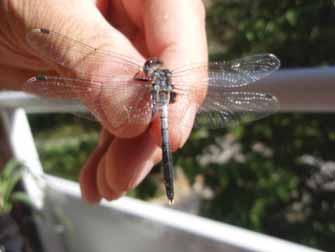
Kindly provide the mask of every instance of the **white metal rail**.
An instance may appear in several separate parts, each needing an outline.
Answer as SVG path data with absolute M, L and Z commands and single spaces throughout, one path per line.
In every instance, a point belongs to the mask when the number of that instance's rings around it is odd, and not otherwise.
M 16 159 L 25 162 L 34 175 L 46 177 L 47 187 L 42 187 L 36 183 L 36 179 L 27 174 L 24 181 L 28 192 L 33 199 L 37 207 L 45 214 L 43 219 L 37 221 L 45 251 L 97 252 L 118 251 L 204 251 L 246 252 L 248 251 L 261 252 L 279 251 L 302 252 L 319 251 L 313 249 L 236 227 L 139 201 L 125 197 L 112 203 L 103 202 L 100 206 L 90 206 L 81 201 L 78 184 L 62 179 L 44 175 L 38 156 L 27 118 L 26 113 L 41 113 L 62 112 L 83 110 L 82 106 L 74 102 L 53 101 L 15 92 L 1 92 L 0 97 L 0 110 L 12 151 Z M 335 89 L 335 68 L 319 69 L 286 71 L 282 71 L 260 82 L 258 88 L 274 93 L 280 100 L 282 111 L 319 112 L 335 112 L 335 100 L 333 96 Z M 65 228 L 63 232 L 59 232 L 60 223 Z
M 277 71 L 268 77 L 259 81 L 245 90 L 261 92 L 268 92 L 276 96 L 280 103 L 280 112 L 335 112 L 335 67 L 324 67 L 322 68 L 298 69 Z M 73 101 L 56 100 L 52 100 L 18 92 L 0 92 L 0 107 L 7 108 L 15 108 L 20 107 L 25 108 L 26 113 L 57 113 L 78 111 L 85 111 L 85 108 L 77 102 Z

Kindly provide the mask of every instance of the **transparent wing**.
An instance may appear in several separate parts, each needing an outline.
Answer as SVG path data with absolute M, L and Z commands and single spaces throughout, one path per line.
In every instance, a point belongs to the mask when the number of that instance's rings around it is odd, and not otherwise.
M 24 90 L 39 95 L 60 99 L 75 99 L 81 101 L 95 117 L 98 121 L 107 123 L 113 128 L 118 128 L 125 124 L 149 124 L 152 119 L 152 106 L 150 92 L 151 85 L 144 85 L 143 81 L 138 81 L 120 77 L 112 79 L 108 82 L 104 83 L 88 81 L 87 80 L 48 76 L 39 76 L 29 79 L 24 86 Z M 248 122 L 262 118 L 271 114 L 277 111 L 279 107 L 279 103 L 274 96 L 267 94 L 252 92 L 228 92 L 221 88 L 210 86 L 203 104 L 199 107 L 195 121 L 195 127 L 218 128 L 233 126 L 239 123 Z M 192 92 L 182 92 L 177 94 L 176 102 L 170 105 L 170 122 L 181 122 L 180 126 L 190 127 L 188 120 L 183 126 L 184 116 L 186 111 L 194 102 L 196 93 Z
M 128 74 L 134 76 L 142 67 L 144 62 L 138 60 L 138 61 L 112 51 L 99 49 L 91 46 L 85 43 L 62 34 L 46 29 L 34 29 L 26 35 L 26 39 L 29 45 L 40 55 L 45 59 L 69 69 L 74 70 L 79 73 L 81 78 L 92 77 L 91 73 L 100 80 L 104 80 L 116 75 L 123 75 Z
M 198 128 L 206 128 L 213 129 L 238 126 L 238 124 L 251 122 L 268 116 L 278 111 L 279 107 L 279 102 L 273 95 L 264 93 L 235 91 L 226 91 L 216 88 L 209 88 L 207 95 L 203 103 L 197 107 L 196 117 L 195 118 L 193 127 Z M 177 95 L 176 102 L 171 106 L 174 108 L 172 113 L 170 113 L 170 121 L 178 122 L 177 126 L 185 126 L 187 129 L 191 127 L 188 119 L 184 120 L 185 116 L 187 116 L 188 109 L 192 107 L 197 99 L 192 92 L 187 93 L 181 93 Z
M 152 115 L 151 113 L 152 109 L 150 93 L 150 86 L 148 86 L 142 81 L 137 81 L 127 76 L 121 76 L 110 78 L 108 82 L 94 82 L 89 80 L 49 76 L 36 76 L 27 80 L 24 86 L 24 91 L 47 97 L 59 99 L 65 99 L 78 100 L 85 105 L 98 121 L 103 122 L 113 128 L 118 128 L 125 124 L 149 124 Z
M 225 92 L 217 93 L 211 88 L 202 106 L 199 108 L 195 122 L 195 127 L 218 128 L 234 126 L 241 123 L 246 123 L 263 118 L 275 112 L 279 109 L 279 104 L 276 98 L 269 94 L 250 92 Z
M 183 67 L 173 70 L 173 83 L 180 88 L 188 88 L 190 84 L 197 83 L 197 86 L 216 86 L 228 88 L 232 88 L 244 86 L 254 82 L 267 76 L 280 67 L 280 61 L 274 54 L 260 54 L 249 56 L 239 59 L 229 61 L 204 63 L 196 64 Z
M 234 125 L 259 119 L 276 112 L 279 108 L 279 104 L 276 98 L 270 94 L 266 94 L 258 92 L 251 92 L 239 91 L 238 88 L 251 84 L 267 76 L 279 68 L 280 62 L 278 58 L 271 54 L 260 54 L 225 62 L 214 62 L 206 64 L 201 64 L 182 67 L 173 71 L 173 81 L 174 89 L 177 94 L 177 103 L 186 104 L 185 109 L 193 104 L 202 100 L 201 98 L 205 96 L 205 100 L 199 107 L 197 115 L 195 119 L 195 127 L 220 128 Z M 174 120 L 181 121 L 185 113 L 184 109 L 173 114 Z

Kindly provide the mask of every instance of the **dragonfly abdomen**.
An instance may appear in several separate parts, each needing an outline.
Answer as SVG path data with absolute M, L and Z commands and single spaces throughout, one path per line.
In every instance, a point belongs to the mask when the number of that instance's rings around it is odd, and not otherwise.
M 167 105 L 160 107 L 160 117 L 161 125 L 162 147 L 162 154 L 163 158 L 162 163 L 162 170 L 163 176 L 166 192 L 167 197 L 170 203 L 173 203 L 174 195 L 174 181 L 173 183 L 174 178 L 173 165 L 172 155 L 170 149 L 169 139 L 168 126 L 168 109 Z

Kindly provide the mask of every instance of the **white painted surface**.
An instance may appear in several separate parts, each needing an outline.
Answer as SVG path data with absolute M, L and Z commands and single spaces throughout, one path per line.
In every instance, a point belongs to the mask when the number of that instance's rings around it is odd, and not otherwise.
M 23 163 L 29 170 L 24 177 L 24 185 L 34 204 L 36 208 L 41 209 L 43 205 L 43 181 L 37 181 L 39 176 L 43 175 L 43 170 L 41 165 L 30 128 L 29 123 L 24 110 L 19 108 L 17 109 L 12 109 L 0 110 L 2 120 L 4 124 L 5 130 L 7 134 L 12 153 L 15 159 Z
M 34 209 L 37 214 L 34 219 L 39 232 L 39 237 L 41 240 L 45 252 L 53 252 L 55 251 L 60 252 L 65 251 L 63 244 L 54 228 L 55 226 L 53 222 L 53 213 L 49 209 L 49 205 L 44 203 L 48 201 L 48 195 L 45 194 L 45 182 L 43 170 L 39 159 L 37 151 L 26 114 L 24 110 L 20 108 L 15 109 L 13 108 L 0 108 L 0 117 L 3 123 L 5 132 L 6 132 L 11 150 L 15 159 L 23 163 L 27 168 L 23 178 L 23 185 L 31 200 L 35 209 Z
M 67 246 L 73 251 L 89 252 L 122 251 L 192 251 L 199 252 L 206 251 L 245 252 L 249 251 L 266 252 L 281 252 L 285 251 L 296 252 L 314 252 L 319 251 L 289 242 L 243 229 L 174 210 L 125 197 L 110 203 L 104 201 L 98 206 L 94 206 L 84 203 L 80 198 L 79 184 L 47 175 L 47 180 L 50 187 L 49 195 L 53 203 L 62 207 L 63 213 L 71 224 L 68 229 L 72 229 L 66 237 L 71 238 L 66 241 Z

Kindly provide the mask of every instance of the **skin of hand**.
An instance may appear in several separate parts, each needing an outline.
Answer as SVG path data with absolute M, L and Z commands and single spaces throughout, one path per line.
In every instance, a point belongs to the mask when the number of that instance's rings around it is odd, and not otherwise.
M 162 60 L 166 68 L 186 65 L 192 62 L 207 62 L 207 47 L 205 27 L 205 11 L 201 0 L 171 0 L 167 1 L 155 0 L 95 0 L 36 0 L 32 1 L 12 0 L 3 0 L 0 5 L 0 89 L 21 90 L 25 81 L 40 72 L 46 75 L 67 75 L 81 77 L 75 70 L 64 70 L 52 62 L 45 60 L 36 50 L 32 50 L 26 42 L 25 35 L 34 28 L 44 28 L 79 39 L 97 48 L 105 48 L 135 59 L 140 62 L 144 62 L 146 58 L 154 56 Z M 140 183 L 154 165 L 161 160 L 160 136 L 159 121 L 155 120 L 150 125 L 124 125 L 122 129 L 109 127 L 108 120 L 113 120 L 113 116 L 102 121 L 102 129 L 98 144 L 81 171 L 80 180 L 81 191 L 84 199 L 92 204 L 98 202 L 103 198 L 110 200 L 116 199 Z M 185 143 L 190 133 L 190 127 L 179 127 L 180 122 L 171 120 L 169 136 L 172 151 L 177 150 Z M 192 105 L 182 116 L 191 126 L 196 111 Z M 92 69 L 92 77 L 96 71 L 118 72 L 115 68 L 106 69 Z M 206 94 L 202 94 L 195 98 L 194 104 L 200 104 Z M 111 102 L 109 110 L 120 111 L 121 107 Z M 63 49 L 68 46 L 62 45 Z

